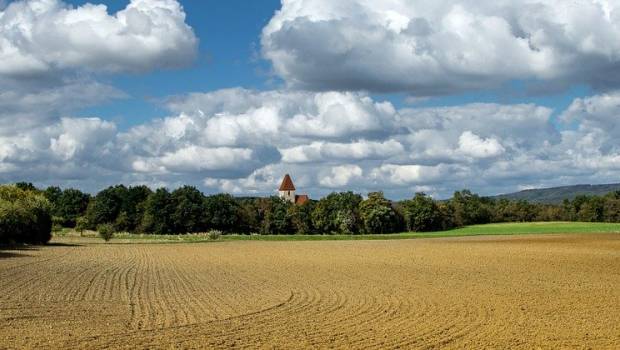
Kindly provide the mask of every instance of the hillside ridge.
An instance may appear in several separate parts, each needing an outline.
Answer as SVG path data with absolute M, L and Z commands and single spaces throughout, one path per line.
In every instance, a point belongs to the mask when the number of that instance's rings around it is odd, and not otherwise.
M 498 199 L 521 200 L 525 200 L 536 203 L 556 204 L 560 203 L 565 199 L 571 200 L 580 195 L 594 195 L 601 196 L 614 191 L 620 191 L 620 183 L 614 183 L 610 184 L 583 184 L 545 188 L 535 189 L 529 189 L 516 192 L 491 196 L 491 198 Z

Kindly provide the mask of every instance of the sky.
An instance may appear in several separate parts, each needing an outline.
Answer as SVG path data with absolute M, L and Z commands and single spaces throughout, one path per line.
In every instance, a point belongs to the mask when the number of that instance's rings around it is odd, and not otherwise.
M 0 182 L 30 181 L 39 186 L 75 187 L 93 193 L 116 183 L 174 188 L 188 184 L 208 193 L 226 192 L 238 195 L 273 195 L 285 172 L 291 174 L 299 191 L 318 198 L 332 191 L 384 192 L 389 199 L 404 199 L 421 191 L 443 199 L 464 188 L 486 195 L 550 186 L 620 182 L 620 0 L 530 0 L 506 1 L 440 0 L 431 2 L 400 0 L 284 0 L 280 1 L 74 0 L 0 0 Z

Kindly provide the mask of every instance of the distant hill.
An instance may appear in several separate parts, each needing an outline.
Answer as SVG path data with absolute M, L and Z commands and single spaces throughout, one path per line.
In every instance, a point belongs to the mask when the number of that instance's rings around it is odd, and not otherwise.
M 620 183 L 614 184 L 588 185 L 578 185 L 557 187 L 540 189 L 532 189 L 490 197 L 495 199 L 524 200 L 537 203 L 557 204 L 560 203 L 565 199 L 572 199 L 579 195 L 596 195 L 601 196 L 614 191 L 620 191 Z

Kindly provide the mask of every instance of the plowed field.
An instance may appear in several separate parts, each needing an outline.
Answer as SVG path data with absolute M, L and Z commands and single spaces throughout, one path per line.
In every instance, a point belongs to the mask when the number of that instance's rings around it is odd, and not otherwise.
M 82 244 L 74 246 L 52 246 L 38 249 L 0 252 L 0 348 L 129 348 L 378 348 L 525 348 L 620 348 L 620 234 L 588 234 L 461 238 L 383 241 L 267 242 L 226 242 L 206 244 Z

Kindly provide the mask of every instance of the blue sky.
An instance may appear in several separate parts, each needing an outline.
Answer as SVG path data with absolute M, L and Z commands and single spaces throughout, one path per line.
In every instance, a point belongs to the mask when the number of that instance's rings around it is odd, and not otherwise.
M 168 113 L 161 105 L 160 100 L 169 96 L 198 91 L 208 91 L 239 86 L 254 89 L 264 89 L 280 82 L 271 73 L 269 64 L 260 58 L 260 33 L 271 17 L 280 6 L 280 2 L 276 0 L 246 1 L 242 0 L 219 1 L 209 0 L 205 1 L 182 1 L 187 17 L 187 22 L 193 29 L 200 41 L 198 59 L 189 66 L 181 69 L 158 70 L 140 74 L 120 75 L 105 78 L 110 83 L 126 92 L 129 96 L 125 99 L 111 101 L 103 105 L 83 109 L 80 114 L 100 116 L 118 122 L 121 127 L 126 128 L 156 117 L 164 117 Z M 104 1 L 98 2 L 106 5 L 111 13 L 121 10 L 127 5 L 128 1 Z M 74 1 L 67 2 L 78 7 L 90 1 Z
M 198 59 L 187 67 L 179 69 L 159 70 L 146 73 L 106 77 L 107 81 L 127 93 L 127 98 L 110 101 L 104 104 L 83 109 L 79 113 L 85 115 L 94 115 L 115 121 L 122 128 L 127 128 L 154 118 L 165 117 L 168 113 L 161 101 L 172 95 L 239 87 L 251 89 L 265 90 L 283 87 L 283 82 L 272 72 L 270 63 L 260 57 L 260 32 L 280 6 L 280 1 L 275 0 L 255 1 L 234 0 L 228 1 L 181 1 L 187 15 L 187 22 L 193 29 L 200 41 Z M 434 97 L 415 104 L 420 107 L 452 106 L 480 102 L 519 103 L 534 103 L 552 108 L 558 113 L 566 108 L 577 97 L 586 95 L 592 91 L 586 86 L 575 86 L 559 92 L 537 96 L 529 95 L 524 82 L 511 81 L 498 88 Z M 388 100 L 398 107 L 406 106 L 407 93 L 375 94 L 376 98 Z M 98 2 L 106 5 L 111 13 L 121 10 L 128 4 L 127 0 Z M 67 2 L 78 7 L 89 2 L 72 0 Z
M 348 0 L 230 1 L 134 0 L 129 1 L 0 0 L 0 157 L 0 181 L 31 181 L 39 185 L 73 186 L 92 192 L 116 183 L 174 187 L 190 183 L 209 193 L 228 192 L 239 195 L 271 195 L 284 173 L 291 173 L 298 186 L 316 198 L 332 191 L 349 190 L 364 193 L 382 189 L 389 198 L 405 198 L 420 190 L 441 198 L 465 187 L 486 195 L 531 188 L 582 183 L 616 183 L 620 172 L 620 128 L 617 122 L 620 111 L 620 6 L 612 1 L 584 0 L 574 4 L 559 0 L 487 1 L 443 0 L 432 2 Z

